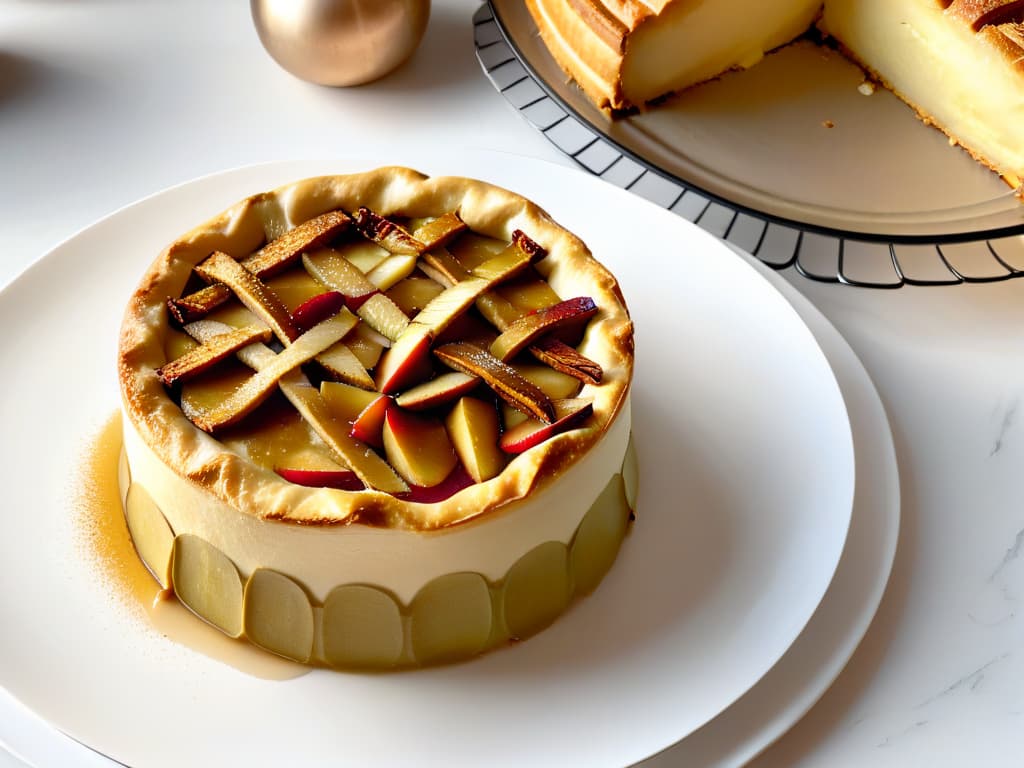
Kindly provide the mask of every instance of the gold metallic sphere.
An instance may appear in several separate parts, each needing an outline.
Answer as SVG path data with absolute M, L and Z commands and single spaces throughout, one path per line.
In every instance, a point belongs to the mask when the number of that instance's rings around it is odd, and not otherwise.
M 322 85 L 343 86 L 362 84 L 378 79 L 398 67 L 413 53 L 423 36 L 429 16 L 430 0 L 250 0 L 252 16 L 260 40 L 273 59 L 286 70 L 299 78 Z

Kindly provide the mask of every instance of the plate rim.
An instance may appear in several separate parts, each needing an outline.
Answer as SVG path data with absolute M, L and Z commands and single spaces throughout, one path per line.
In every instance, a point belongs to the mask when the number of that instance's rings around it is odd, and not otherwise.
M 768 750 L 804 717 L 826 694 L 840 676 L 867 634 L 887 590 L 899 545 L 901 517 L 900 480 L 894 440 L 887 412 L 872 378 L 860 358 L 836 327 L 812 302 L 778 274 L 771 272 L 748 254 L 743 254 L 748 261 L 761 269 L 806 320 L 835 368 L 835 357 L 844 358 L 837 373 L 854 425 L 855 454 L 859 457 L 861 440 L 875 440 L 866 460 L 857 459 L 857 488 L 866 487 L 868 499 L 879 487 L 875 481 L 881 472 L 887 473 L 888 493 L 881 507 L 869 512 L 862 494 L 856 493 L 851 531 L 833 581 L 814 616 L 780 661 L 750 690 L 711 721 L 671 746 L 637 764 L 658 766 L 661 760 L 687 759 L 687 764 L 698 765 L 684 751 L 703 739 L 705 750 L 717 750 L 718 759 L 706 765 L 724 766 L 750 762 Z M 739 726 L 749 728 L 758 715 L 756 708 L 766 696 L 775 699 L 778 690 L 765 691 L 778 681 L 783 683 L 798 647 L 820 640 L 822 614 L 835 607 L 836 596 L 829 593 L 847 586 L 852 568 L 862 568 L 862 562 L 850 558 L 848 550 L 856 549 L 862 542 L 852 540 L 855 535 L 874 536 L 881 568 L 864 594 L 861 610 L 850 627 L 785 709 L 768 716 L 756 731 L 731 749 L 722 748 L 721 729 L 728 729 L 729 720 L 738 720 Z M 875 411 L 868 417 L 877 421 L 878 431 L 856 416 L 862 409 Z M 863 520 L 865 513 L 877 515 L 886 525 L 885 529 L 869 524 L 877 520 Z M 872 468 L 866 477 L 862 469 L 865 464 Z M 805 659 L 801 659 L 799 672 L 803 672 Z

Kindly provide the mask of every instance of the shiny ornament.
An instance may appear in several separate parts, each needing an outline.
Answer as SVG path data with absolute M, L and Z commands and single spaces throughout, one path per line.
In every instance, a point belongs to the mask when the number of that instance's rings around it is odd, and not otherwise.
M 259 38 L 271 57 L 286 70 L 299 78 L 322 85 L 343 86 L 362 84 L 378 79 L 401 65 L 415 50 L 423 36 L 429 16 L 430 0 L 251 0 L 251 11 Z

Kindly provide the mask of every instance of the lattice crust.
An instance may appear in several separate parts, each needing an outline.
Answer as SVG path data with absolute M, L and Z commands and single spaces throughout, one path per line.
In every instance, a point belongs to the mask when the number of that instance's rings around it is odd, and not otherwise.
M 496 510 L 555 478 L 602 437 L 624 401 L 632 370 L 632 327 L 616 282 L 580 242 L 530 202 L 508 191 L 467 179 L 426 177 L 408 169 L 385 168 L 365 174 L 311 179 L 247 199 L 171 245 L 150 269 L 126 311 L 119 356 L 120 376 L 126 410 L 145 440 L 167 464 L 223 501 L 257 517 L 309 523 L 357 522 L 424 529 L 445 526 Z M 290 467 L 261 463 L 232 436 L 232 429 L 258 430 L 279 411 L 285 401 L 307 426 L 310 458 Z M 480 451 L 480 434 L 493 444 Z

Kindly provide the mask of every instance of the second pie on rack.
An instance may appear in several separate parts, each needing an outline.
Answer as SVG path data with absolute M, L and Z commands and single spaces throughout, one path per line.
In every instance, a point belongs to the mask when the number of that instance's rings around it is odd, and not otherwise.
M 599 108 L 612 112 L 655 105 L 664 97 L 716 77 L 729 70 L 753 67 L 768 52 L 804 34 L 819 18 L 819 28 L 873 76 L 910 105 L 925 123 L 938 127 L 979 161 L 1001 175 L 1011 186 L 1020 188 L 1024 179 L 1024 13 L 1024 3 L 1014 0 L 704 0 L 526 0 L 545 45 L 557 61 Z

